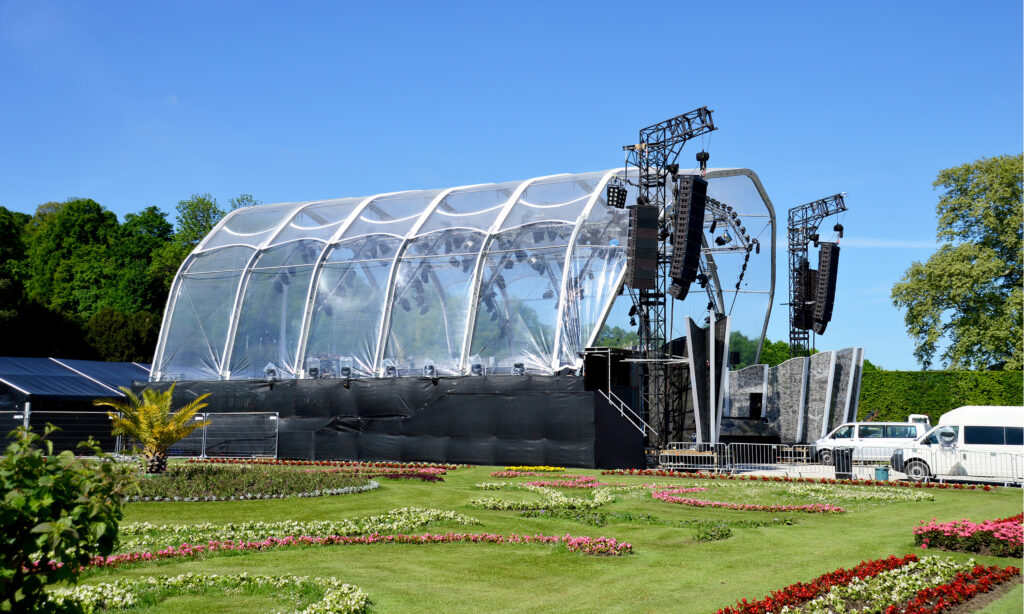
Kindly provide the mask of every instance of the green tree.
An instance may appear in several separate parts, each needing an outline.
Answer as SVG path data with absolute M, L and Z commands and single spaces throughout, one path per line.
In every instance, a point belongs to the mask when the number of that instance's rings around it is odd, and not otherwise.
M 104 307 L 89 319 L 85 328 L 86 339 L 102 360 L 110 361 L 133 362 L 150 362 L 153 357 L 161 322 L 159 315 L 143 311 L 132 313 L 125 313 L 109 307 Z
M 197 428 L 208 425 L 209 421 L 194 421 L 195 414 L 207 405 L 204 401 L 210 394 L 203 394 L 177 410 L 173 409 L 172 400 L 174 388 L 173 383 L 167 390 L 161 391 L 150 388 L 145 389 L 141 398 L 128 387 L 119 387 L 125 394 L 126 399 L 97 399 L 93 403 L 98 406 L 107 406 L 116 410 L 108 413 L 113 422 L 113 435 L 129 435 L 141 444 L 147 473 L 155 474 L 165 472 L 167 463 L 167 450 L 175 443 L 188 435 Z
M 116 286 L 112 291 L 108 305 L 126 313 L 133 313 L 142 311 L 157 312 L 162 310 L 166 302 L 167 291 L 161 278 L 151 269 L 155 256 L 163 247 L 170 244 L 173 236 L 173 227 L 167 219 L 167 214 L 150 205 L 138 213 L 128 213 L 118 231 L 118 239 L 113 249 L 117 263 Z
M 0 550 L 0 611 L 17 612 L 39 611 L 46 602 L 45 586 L 51 583 L 75 580 L 83 567 L 94 557 L 111 554 L 114 546 L 130 481 L 125 467 L 116 463 L 77 459 L 69 450 L 54 455 L 51 441 L 20 428 L 0 461 Z M 95 444 L 84 444 L 95 454 L 103 456 Z M 53 431 L 52 427 L 47 427 L 44 437 Z
M 914 262 L 891 291 L 894 306 L 904 310 L 907 329 L 915 344 L 915 357 L 924 369 L 930 369 L 941 342 L 948 344 L 940 356 L 941 363 L 953 369 L 981 369 L 1000 363 L 1007 369 L 1018 370 L 1022 365 L 1022 318 L 1024 299 L 1022 288 L 1022 245 L 1024 241 L 1022 193 L 1024 155 L 990 157 L 940 171 L 934 186 L 943 190 L 937 206 L 939 250 L 924 263 Z
M 618 326 L 611 326 L 605 325 L 597 339 L 597 346 L 603 347 L 630 348 L 636 347 L 639 343 L 639 335 L 634 331 L 627 331 Z
M 26 294 L 43 305 L 65 313 L 87 317 L 97 310 L 107 281 L 113 277 L 116 265 L 108 249 L 119 228 L 116 216 L 91 199 L 71 199 L 62 203 L 48 203 L 39 206 L 36 213 L 26 226 Z
M 230 198 L 228 202 L 232 211 L 240 208 L 257 206 L 263 203 L 259 200 L 255 199 L 251 194 L 244 193 L 237 196 L 239 197 Z
M 188 199 L 180 201 L 176 208 L 178 213 L 175 224 L 176 228 L 175 240 L 190 251 L 202 240 L 223 217 L 225 213 L 217 204 L 217 200 L 208 193 L 194 194 Z

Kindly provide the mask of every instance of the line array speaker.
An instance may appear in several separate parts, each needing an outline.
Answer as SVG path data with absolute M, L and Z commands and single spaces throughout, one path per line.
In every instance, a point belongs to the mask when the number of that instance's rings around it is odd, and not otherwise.
M 636 289 L 656 289 L 656 285 L 658 258 L 658 232 L 659 210 L 658 206 L 638 205 L 629 209 L 629 228 L 625 284 Z
M 824 334 L 827 324 L 831 321 L 836 288 L 839 253 L 839 245 L 829 242 L 820 243 L 818 274 L 816 282 L 816 295 L 814 307 L 814 318 L 813 329 L 816 334 Z
M 817 277 L 817 270 L 809 268 L 809 261 L 805 257 L 800 263 L 797 273 L 795 302 L 793 320 L 793 327 L 802 330 L 812 330 L 814 310 L 816 299 Z
M 696 278 L 698 273 L 708 184 L 703 178 L 692 175 L 682 175 L 677 178 L 673 210 L 673 230 L 672 234 L 673 254 L 669 274 L 673 280 L 668 293 L 680 300 L 684 299 L 688 292 L 689 286 Z

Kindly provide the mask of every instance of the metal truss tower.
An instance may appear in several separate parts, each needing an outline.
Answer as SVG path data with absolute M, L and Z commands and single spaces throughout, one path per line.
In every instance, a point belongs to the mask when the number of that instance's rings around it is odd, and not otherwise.
M 627 153 L 627 164 L 636 167 L 638 176 L 638 205 L 653 205 L 659 208 L 658 272 L 654 289 L 641 289 L 631 293 L 640 321 L 640 345 L 642 353 L 641 416 L 648 416 L 651 410 L 666 411 L 671 384 L 668 367 L 673 361 L 669 353 L 669 323 L 667 319 L 667 308 L 671 243 L 671 218 L 665 213 L 670 203 L 670 192 L 679 169 L 676 161 L 685 143 L 691 139 L 715 130 L 711 109 L 702 107 L 647 127 L 640 130 L 638 143 L 622 147 Z
M 813 241 L 817 246 L 818 240 L 817 230 L 821 222 L 828 217 L 847 210 L 843 194 L 837 194 L 789 209 L 788 216 L 789 291 L 789 341 L 791 357 L 805 356 L 809 354 L 810 330 L 801 323 L 801 315 L 811 297 L 801 290 L 801 285 L 804 275 L 800 269 L 807 271 L 808 243 Z

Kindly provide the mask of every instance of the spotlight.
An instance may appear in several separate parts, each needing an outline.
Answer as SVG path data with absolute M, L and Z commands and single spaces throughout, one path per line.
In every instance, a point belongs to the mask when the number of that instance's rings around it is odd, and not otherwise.
M 754 241 L 755 249 L 755 253 L 758 254 L 760 253 L 760 243 L 759 241 L 755 239 Z
M 265 377 L 268 381 L 272 382 L 279 378 L 279 371 L 273 363 L 268 363 L 264 368 Z
M 646 205 L 650 203 L 650 199 L 647 196 L 643 195 L 639 195 L 636 201 L 637 205 Z
M 633 327 L 637 326 L 637 322 L 635 318 L 631 316 L 630 321 L 630 326 L 634 326 Z
M 834 227 L 833 230 L 838 233 L 839 237 L 842 238 L 843 236 L 844 228 L 842 224 L 837 223 Z
M 717 227 L 718 221 L 717 217 L 715 218 L 714 218 L 710 227 L 710 234 L 714 234 L 715 232 Z
M 709 153 L 705 151 L 701 151 L 696 154 L 696 159 L 699 164 L 700 168 L 702 172 L 706 171 L 707 165 L 709 158 Z
M 471 375 L 476 376 L 482 376 L 484 373 L 484 366 L 480 363 L 473 363 L 470 369 Z
M 554 291 L 549 288 L 543 293 L 542 298 L 545 299 L 549 299 L 554 298 L 555 294 L 554 295 Z
M 637 315 L 637 309 L 636 305 L 632 305 L 629 311 L 628 316 L 633 317 Z
M 723 246 L 727 244 L 733 240 L 731 236 L 727 231 L 719 236 L 715 238 L 715 243 L 719 246 Z
M 679 169 L 679 165 L 677 163 L 674 163 L 666 165 L 666 171 L 670 174 L 674 176 L 678 174 Z
M 702 273 L 700 273 L 696 276 L 696 280 L 699 284 L 701 288 L 706 288 L 709 280 L 708 276 Z
M 436 377 L 436 369 L 434 363 L 427 363 L 423 368 L 423 376 L 432 378 Z
M 307 372 L 309 377 L 315 379 L 320 376 L 320 359 L 313 357 L 307 359 L 306 363 L 307 365 Z
M 607 188 L 607 201 L 609 206 L 622 209 L 623 207 L 624 209 L 627 196 L 627 190 L 623 186 L 615 184 L 610 184 Z
M 384 377 L 397 377 L 398 374 L 397 369 L 393 362 L 389 359 L 385 359 L 385 364 Z
M 512 371 L 513 375 L 525 375 L 526 372 L 524 363 L 514 363 Z
M 347 365 L 340 368 L 340 376 L 347 379 L 351 378 L 352 374 L 352 367 Z
M 544 265 L 543 261 L 535 256 L 531 256 L 528 260 L 530 265 L 536 272 L 540 273 L 544 273 Z

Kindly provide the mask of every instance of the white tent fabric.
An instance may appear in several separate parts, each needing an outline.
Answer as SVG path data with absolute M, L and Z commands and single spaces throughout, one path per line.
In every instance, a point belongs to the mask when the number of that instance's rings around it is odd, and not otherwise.
M 224 218 L 183 263 L 171 289 L 152 371 L 153 381 L 265 378 L 270 369 L 277 378 L 320 377 L 492 373 L 509 373 L 520 364 L 527 372 L 548 373 L 581 366 L 581 350 L 594 342 L 621 287 L 626 261 L 628 210 L 608 207 L 605 200 L 607 182 L 624 172 L 620 170 L 548 176 L 523 181 L 310 202 L 264 205 L 236 210 Z M 745 170 L 760 191 L 755 175 Z

